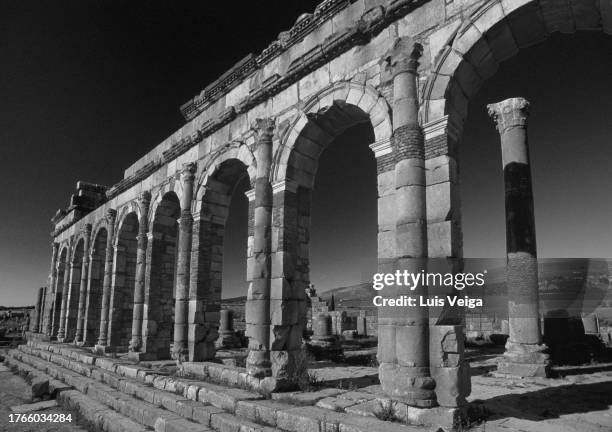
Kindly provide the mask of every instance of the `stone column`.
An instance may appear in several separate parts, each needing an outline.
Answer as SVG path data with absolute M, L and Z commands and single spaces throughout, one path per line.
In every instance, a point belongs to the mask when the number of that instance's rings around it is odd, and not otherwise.
M 108 347 L 108 335 L 110 308 L 113 263 L 114 251 L 113 241 L 114 235 L 114 230 L 116 219 L 116 210 L 112 209 L 108 209 L 106 213 L 107 227 L 107 238 L 104 263 L 104 270 L 102 290 L 102 296 L 100 320 L 99 335 L 95 349 L 102 351 L 110 350 L 111 347 Z
M 393 141 L 395 156 L 395 270 L 400 272 L 419 273 L 427 268 L 427 235 L 426 188 L 423 132 L 419 124 L 418 113 L 418 60 L 422 54 L 423 47 L 406 39 L 398 39 L 387 57 L 393 82 Z M 427 306 L 419 306 L 419 297 L 427 298 L 427 286 L 418 286 L 412 291 L 406 286 L 385 287 L 385 297 L 408 295 L 417 298 L 417 306 L 404 308 L 392 307 L 379 308 L 379 335 L 378 356 L 380 364 L 379 377 L 383 389 L 389 396 L 400 400 L 411 406 L 432 407 L 436 405 L 435 382 L 430 375 L 429 348 L 429 315 Z
M 529 104 L 524 98 L 513 98 L 488 106 L 489 114 L 494 120 L 501 137 L 505 190 L 507 258 L 506 279 L 508 294 L 509 334 L 503 361 L 498 364 L 498 372 L 521 376 L 547 376 L 549 363 L 548 356 L 544 351 L 548 348 L 542 343 L 539 314 L 538 271 L 533 201 L 527 134 Z
M 52 256 L 49 280 L 49 289 L 47 292 L 47 307 L 45 308 L 43 322 L 43 328 L 42 333 L 51 336 L 53 313 L 55 307 L 57 291 L 56 289 L 57 271 L 57 263 L 59 247 L 59 243 L 53 241 L 52 246 Z
M 272 160 L 272 141 L 275 125 L 274 119 L 257 119 L 253 126 L 257 136 L 256 152 L 257 168 L 255 187 L 254 229 L 252 278 L 249 285 L 245 311 L 246 327 L 246 334 L 249 338 L 249 353 L 247 357 L 247 371 L 250 375 L 258 377 L 266 377 L 272 375 L 270 356 L 270 296 L 271 282 L 270 278 L 271 268 L 270 256 L 271 252 L 272 188 L 269 178 Z
M 34 332 L 38 332 L 39 316 L 40 318 L 44 294 L 44 288 L 42 287 L 38 289 L 35 307 L 29 324 L 29 331 Z
M 41 306 L 41 309 L 38 317 L 37 328 L 36 332 L 41 333 L 43 332 L 43 328 L 44 314 L 46 312 L 47 306 L 47 299 L 48 287 L 43 287 Z
M 148 232 L 148 216 L 151 198 L 151 194 L 145 190 L 139 197 L 140 214 L 139 223 L 139 231 L 137 237 L 137 257 L 135 281 L 133 310 L 132 333 L 129 350 L 132 352 L 139 352 L 142 346 L 142 324 L 144 308 L 145 280 L 147 258 Z
M 90 251 L 89 249 L 92 226 L 91 224 L 86 224 L 83 229 L 85 234 L 84 239 L 84 245 L 83 258 L 81 266 L 81 270 L 79 290 L 79 297 L 77 315 L 77 326 L 75 336 L 74 343 L 82 342 L 83 338 L 83 334 L 87 286 L 89 271 Z
M 237 336 L 234 330 L 234 315 L 232 310 L 224 310 L 226 309 L 220 311 L 219 331 L 219 337 L 215 343 L 218 348 L 240 348 L 240 341 Z
M 79 265 L 73 261 L 73 257 L 72 256 L 66 259 L 66 269 L 64 275 L 64 281 L 62 289 L 62 303 L 60 315 L 59 329 L 57 336 L 57 340 L 62 343 L 67 342 L 65 339 L 67 332 L 66 326 L 67 322 L 67 317 L 69 314 L 69 298 L 71 293 L 72 285 L 71 281 L 74 270 Z
M 188 319 L 189 297 L 190 271 L 193 219 L 191 211 L 196 164 L 189 163 L 184 165 L 181 175 L 181 179 L 183 190 L 181 201 L 181 215 L 179 221 L 179 230 L 176 285 L 174 319 L 174 337 L 173 341 L 172 357 L 179 361 L 186 361 L 189 355 L 188 346 Z
M 69 254 L 67 252 L 66 260 L 64 264 L 64 276 L 62 281 L 57 280 L 56 290 L 58 294 L 56 298 L 60 303 L 59 308 L 55 304 L 53 309 L 52 336 L 57 332 L 56 336 L 58 340 L 63 339 L 66 311 L 70 273 L 70 269 L 71 267 Z M 59 317 L 55 316 L 59 313 Z

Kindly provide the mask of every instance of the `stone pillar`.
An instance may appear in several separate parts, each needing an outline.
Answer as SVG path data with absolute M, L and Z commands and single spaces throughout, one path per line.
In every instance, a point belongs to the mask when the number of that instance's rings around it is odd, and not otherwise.
M 58 342 L 64 342 L 64 336 L 66 332 L 66 317 L 68 305 L 68 293 L 70 290 L 70 275 L 72 272 L 72 261 L 69 256 L 66 256 L 66 260 L 64 274 L 64 280 L 62 283 L 62 292 L 61 290 L 62 305 L 60 309 L 60 316 L 58 326 L 57 334 L 57 338 Z M 55 325 L 55 319 L 54 322 Z
M 39 318 L 41 315 L 41 311 L 43 302 L 44 294 L 44 288 L 42 287 L 38 289 L 36 298 L 36 302 L 34 310 L 30 321 L 28 330 L 32 332 L 38 332 L 39 322 Z
M 81 268 L 79 291 L 79 297 L 77 315 L 77 324 L 74 343 L 82 342 L 83 338 L 83 334 L 87 288 L 88 277 L 89 273 L 90 250 L 89 249 L 92 226 L 91 224 L 86 224 L 83 229 L 84 233 L 84 245 L 83 258 Z
M 395 270 L 400 272 L 419 273 L 427 268 L 426 263 L 428 250 L 427 241 L 426 187 L 423 132 L 418 121 L 418 60 L 422 54 L 423 47 L 407 39 L 399 39 L 388 54 L 389 68 L 393 81 L 393 141 L 395 156 Z M 392 307 L 379 308 L 379 334 L 378 357 L 380 363 L 379 378 L 383 389 L 390 397 L 398 399 L 411 406 L 432 407 L 436 405 L 435 382 L 430 374 L 429 349 L 429 316 L 427 307 L 418 305 L 418 296 L 427 297 L 427 286 L 417 286 L 413 291 L 404 286 L 385 287 L 385 296 L 392 297 L 408 294 L 417 298 L 417 306 L 404 308 Z
M 272 208 L 272 187 L 269 179 L 272 160 L 272 141 L 275 125 L 274 119 L 257 119 L 253 126 L 257 137 L 256 150 L 257 170 L 255 185 L 254 235 L 252 277 L 249 285 L 245 310 L 246 328 L 246 334 L 249 338 L 249 352 L 247 358 L 247 371 L 250 375 L 258 377 L 272 376 L 270 356 L 270 317 L 271 263 L 270 256 L 271 252 Z
M 44 312 L 42 333 L 51 336 L 53 317 L 53 310 L 55 309 L 57 290 L 56 291 L 57 277 L 57 263 L 59 247 L 59 243 L 53 241 L 52 246 L 52 256 L 49 280 L 49 288 L 47 292 L 47 305 Z
M 179 361 L 186 361 L 189 355 L 188 346 L 188 319 L 189 297 L 190 269 L 192 239 L 193 219 L 191 211 L 191 207 L 193 195 L 193 189 L 196 167 L 195 163 L 189 163 L 184 165 L 181 175 L 181 179 L 183 190 L 181 201 L 181 215 L 179 221 L 179 229 L 175 304 L 174 316 L 175 320 L 174 325 L 174 337 L 173 342 L 172 357 Z
M 232 310 L 227 310 L 225 309 L 220 311 L 219 332 L 219 337 L 216 342 L 216 346 L 220 348 L 240 348 L 240 342 L 234 330 L 234 315 Z
M 38 316 L 37 328 L 36 332 L 41 333 L 43 333 L 43 327 L 44 315 L 46 311 L 47 307 L 47 294 L 49 290 L 48 287 L 42 287 L 43 291 L 42 296 L 41 307 L 40 312 Z
M 107 239 L 105 252 L 104 267 L 100 321 L 99 334 L 96 349 L 101 351 L 110 350 L 108 346 L 108 334 L 110 310 L 111 288 L 113 266 L 114 248 L 113 244 L 115 221 L 116 223 L 116 210 L 112 209 L 108 209 L 106 213 L 107 225 Z
M 509 335 L 503 360 L 498 364 L 498 372 L 517 376 L 547 376 L 549 363 L 548 356 L 544 351 L 548 348 L 542 343 L 539 314 L 538 268 L 530 166 L 527 137 L 527 128 L 529 104 L 524 98 L 513 98 L 488 106 L 489 114 L 494 120 L 501 137 L 502 154 L 505 188 L 507 255 L 506 281 L 508 293 Z
M 137 257 L 134 296 L 132 331 L 132 336 L 129 349 L 132 352 L 139 352 L 142 346 L 142 324 L 144 308 L 145 280 L 147 260 L 148 236 L 148 216 L 151 198 L 151 194 L 145 190 L 139 197 L 140 214 L 139 223 L 139 231 L 137 237 Z

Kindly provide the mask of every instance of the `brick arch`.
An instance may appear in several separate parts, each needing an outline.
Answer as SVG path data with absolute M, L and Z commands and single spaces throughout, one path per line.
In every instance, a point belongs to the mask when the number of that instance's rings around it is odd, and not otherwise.
M 211 157 L 209 161 L 204 167 L 197 180 L 192 207 L 193 214 L 199 214 L 202 210 L 202 203 L 207 187 L 209 180 L 219 169 L 221 165 L 228 161 L 235 160 L 240 162 L 245 165 L 252 187 L 255 180 L 257 165 L 256 160 L 252 152 L 245 143 L 239 142 L 232 142 L 226 146 L 216 154 Z
M 370 121 L 373 129 L 375 140 L 379 142 L 390 139 L 393 131 L 391 109 L 385 98 L 374 87 L 350 81 L 341 81 L 333 84 L 322 90 L 306 101 L 302 110 L 298 112 L 286 130 L 279 136 L 280 144 L 275 154 L 272 169 L 272 178 L 273 182 L 284 180 L 287 176 L 287 169 L 295 149 L 306 128 L 313 123 L 311 119 L 317 115 L 338 106 L 347 107 L 354 112 L 347 114 L 353 117 L 358 110 L 361 118 L 355 119 L 350 126 L 360 122 Z M 335 137 L 333 132 L 323 131 L 318 137 L 322 144 L 328 145 Z M 344 131 L 346 128 L 337 131 L 336 135 Z
M 516 55 L 520 49 L 542 42 L 555 32 L 572 33 L 579 30 L 597 30 L 603 28 L 607 33 L 612 34 L 612 6 L 606 2 L 596 2 L 589 0 L 577 0 L 572 2 L 528 0 L 507 1 L 497 0 L 487 2 L 468 16 L 449 37 L 442 49 L 435 55 L 436 61 L 423 89 L 421 113 L 422 124 L 432 123 L 448 117 L 449 130 L 453 131 L 451 138 L 458 139 L 461 135 L 467 114 L 469 100 L 476 95 L 484 81 L 493 76 L 497 71 L 500 63 Z

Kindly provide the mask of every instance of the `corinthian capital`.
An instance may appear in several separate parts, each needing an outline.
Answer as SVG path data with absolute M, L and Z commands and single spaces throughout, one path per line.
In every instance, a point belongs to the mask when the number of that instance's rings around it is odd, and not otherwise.
M 270 117 L 264 118 L 257 118 L 253 123 L 251 127 L 255 132 L 258 138 L 261 139 L 263 138 L 272 139 L 274 132 L 276 122 L 274 118 Z
M 111 224 L 114 223 L 116 216 L 117 213 L 116 210 L 112 209 L 107 209 L 105 216 L 107 223 Z
M 142 204 L 149 204 L 151 200 L 151 193 L 148 191 L 144 191 L 142 192 L 141 192 L 138 198 L 139 203 Z
M 391 49 L 385 54 L 384 59 L 390 72 L 394 76 L 402 72 L 409 72 L 416 73 L 419 65 L 418 61 L 423 54 L 423 47 L 420 43 L 416 42 L 410 38 L 405 37 L 403 38 L 398 38 Z
M 192 183 L 194 181 L 196 169 L 197 169 L 197 165 L 194 163 L 185 163 L 180 173 L 181 174 L 181 178 L 183 182 L 188 182 Z
M 499 133 L 502 134 L 511 129 L 516 128 L 526 128 L 528 121 L 530 103 L 525 99 L 520 97 L 507 99 L 498 103 L 488 105 L 487 107 L 489 115 L 495 122 Z

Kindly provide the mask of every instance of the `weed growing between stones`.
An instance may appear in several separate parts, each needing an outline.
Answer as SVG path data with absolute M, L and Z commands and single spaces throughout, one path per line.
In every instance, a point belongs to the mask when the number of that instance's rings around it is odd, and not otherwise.
M 384 421 L 389 421 L 396 422 L 399 420 L 397 416 L 397 411 L 395 402 L 390 400 L 385 401 L 378 401 L 378 405 L 379 405 L 378 409 L 374 411 L 374 415 L 375 415 L 377 419 Z

